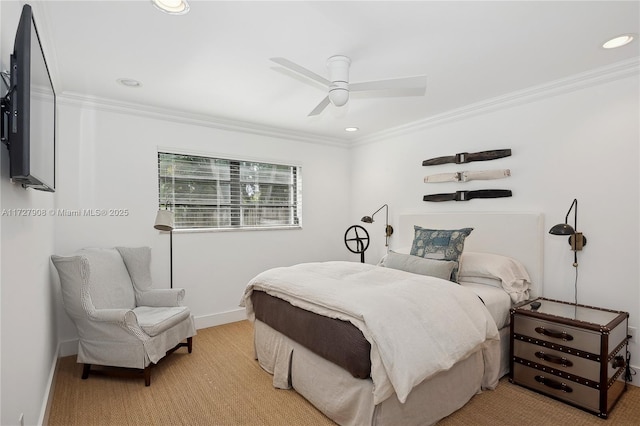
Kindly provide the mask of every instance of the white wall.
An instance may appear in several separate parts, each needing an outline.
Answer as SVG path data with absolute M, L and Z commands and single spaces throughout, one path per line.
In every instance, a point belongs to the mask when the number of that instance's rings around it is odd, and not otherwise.
M 562 223 L 573 199 L 577 198 L 579 203 L 578 228 L 588 239 L 587 245 L 579 255 L 578 303 L 630 312 L 630 325 L 638 327 L 640 323 L 639 224 L 639 131 L 640 121 L 638 75 L 614 81 L 496 111 L 480 112 L 452 121 L 433 124 L 413 133 L 388 137 L 384 140 L 362 144 L 352 150 L 352 206 L 367 212 L 384 203 L 389 203 L 392 223 L 396 224 L 398 215 L 409 213 L 459 211 L 527 211 L 544 213 L 546 230 L 557 223 Z M 545 234 L 544 239 L 544 296 L 569 301 L 574 299 L 574 271 L 572 254 L 566 238 Z M 502 180 L 455 183 L 425 184 L 422 179 L 426 174 L 464 170 L 480 170 L 509 167 L 513 176 Z M 421 161 L 432 157 L 510 147 L 514 154 L 510 157 L 485 163 L 423 167 Z M 429 193 L 453 192 L 457 189 L 477 189 L 504 188 L 513 190 L 512 198 L 434 203 L 422 202 L 422 196 Z M 371 250 L 367 261 L 373 261 L 385 252 L 382 237 Z M 640 365 L 640 346 L 632 343 L 632 365 Z M 377 223 L 379 230 L 371 225 L 374 235 L 383 234 L 382 224 Z
M 30 209 L 51 209 L 54 204 L 54 194 L 25 189 L 9 182 L 9 162 L 7 149 L 3 144 L 0 148 L 0 205 L 3 213 L 0 218 L 1 256 L 0 290 L 1 316 L 1 411 L 0 425 L 17 425 L 21 414 L 24 414 L 24 424 L 31 425 L 38 423 L 43 402 L 49 389 L 50 377 L 58 343 L 55 319 L 54 291 L 50 281 L 49 258 L 54 248 L 54 219 L 49 216 L 39 217 L 25 216 Z M 2 2 L 1 24 L 3 37 L 0 55 L 0 66 L 2 70 L 8 69 L 10 52 L 6 47 L 13 44 L 13 35 L 8 42 L 5 34 L 14 34 L 23 4 L 16 2 Z M 2 96 L 6 89 L 2 84 Z
M 55 253 L 66 254 L 86 246 L 145 245 L 152 247 L 152 277 L 158 287 L 169 287 L 169 236 L 154 229 L 153 225 L 158 206 L 157 161 L 158 147 L 251 160 L 286 162 L 302 165 L 303 197 L 303 227 L 298 230 L 281 230 L 189 233 L 175 232 L 173 236 L 174 286 L 186 288 L 186 302 L 196 317 L 198 327 L 208 326 L 244 316 L 244 312 L 238 305 L 245 285 L 256 274 L 270 267 L 288 265 L 300 262 L 349 258 L 342 239 L 348 222 L 348 154 L 345 148 L 221 130 L 201 124 L 184 123 L 170 118 L 132 112 L 113 112 L 103 108 L 62 101 L 60 107 L 59 182 L 56 203 L 56 209 L 129 209 L 128 217 L 56 217 Z M 76 338 L 75 329 L 63 312 L 60 316 L 60 338 L 64 341 Z

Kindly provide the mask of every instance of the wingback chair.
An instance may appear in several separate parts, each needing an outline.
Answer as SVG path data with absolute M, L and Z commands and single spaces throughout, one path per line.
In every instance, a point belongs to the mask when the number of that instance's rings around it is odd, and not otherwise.
M 79 335 L 77 362 L 84 364 L 82 378 L 87 379 L 93 365 L 142 369 L 146 386 L 150 386 L 150 366 L 180 347 L 185 347 L 192 353 L 192 338 L 196 333 L 194 320 L 188 307 L 181 306 L 185 293 L 184 289 L 151 289 L 150 261 L 152 252 L 149 247 L 133 248 L 118 247 L 104 249 L 98 248 L 84 249 L 71 256 L 50 256 L 60 278 L 64 308 L 75 324 Z

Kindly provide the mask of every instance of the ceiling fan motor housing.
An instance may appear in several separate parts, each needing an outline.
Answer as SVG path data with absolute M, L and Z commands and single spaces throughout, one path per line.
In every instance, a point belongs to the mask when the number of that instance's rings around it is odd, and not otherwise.
M 345 106 L 349 98 L 349 74 L 350 60 L 348 57 L 340 55 L 330 57 L 327 61 L 327 66 L 331 83 L 329 87 L 329 98 L 332 104 L 337 107 Z

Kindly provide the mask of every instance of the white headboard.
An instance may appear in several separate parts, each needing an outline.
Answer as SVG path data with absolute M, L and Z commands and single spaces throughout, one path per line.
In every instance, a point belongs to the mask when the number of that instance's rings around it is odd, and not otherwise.
M 465 240 L 465 251 L 485 252 L 498 254 L 511 257 L 518 260 L 526 267 L 532 282 L 530 297 L 542 296 L 543 278 L 543 251 L 544 219 L 541 213 L 507 213 L 473 212 L 465 213 L 455 212 L 412 215 L 400 215 L 399 220 L 399 228 L 393 236 L 392 248 L 401 249 L 411 247 L 414 234 L 414 225 L 432 229 L 455 229 L 470 227 L 475 228 Z

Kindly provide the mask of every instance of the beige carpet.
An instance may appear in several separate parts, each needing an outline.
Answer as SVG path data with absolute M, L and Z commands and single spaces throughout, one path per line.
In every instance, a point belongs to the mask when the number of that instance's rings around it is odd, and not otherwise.
M 201 330 L 194 339 L 193 354 L 187 354 L 185 349 L 180 349 L 164 360 L 152 370 L 151 387 L 145 387 L 142 379 L 90 376 L 88 380 L 80 380 L 82 367 L 75 362 L 75 356 L 60 359 L 55 380 L 52 402 L 48 418 L 48 425 L 80 426 L 99 425 L 330 425 L 334 424 L 294 391 L 273 389 L 270 375 L 261 369 L 253 358 L 252 327 L 248 321 L 244 321 Z M 631 385 L 607 420 L 603 420 L 582 411 L 514 385 L 503 379 L 495 391 L 487 391 L 475 396 L 465 407 L 440 422 L 438 426 L 463 425 L 478 426 L 515 425 L 520 426 L 561 425 L 566 426 L 589 425 L 640 425 L 640 389 Z

